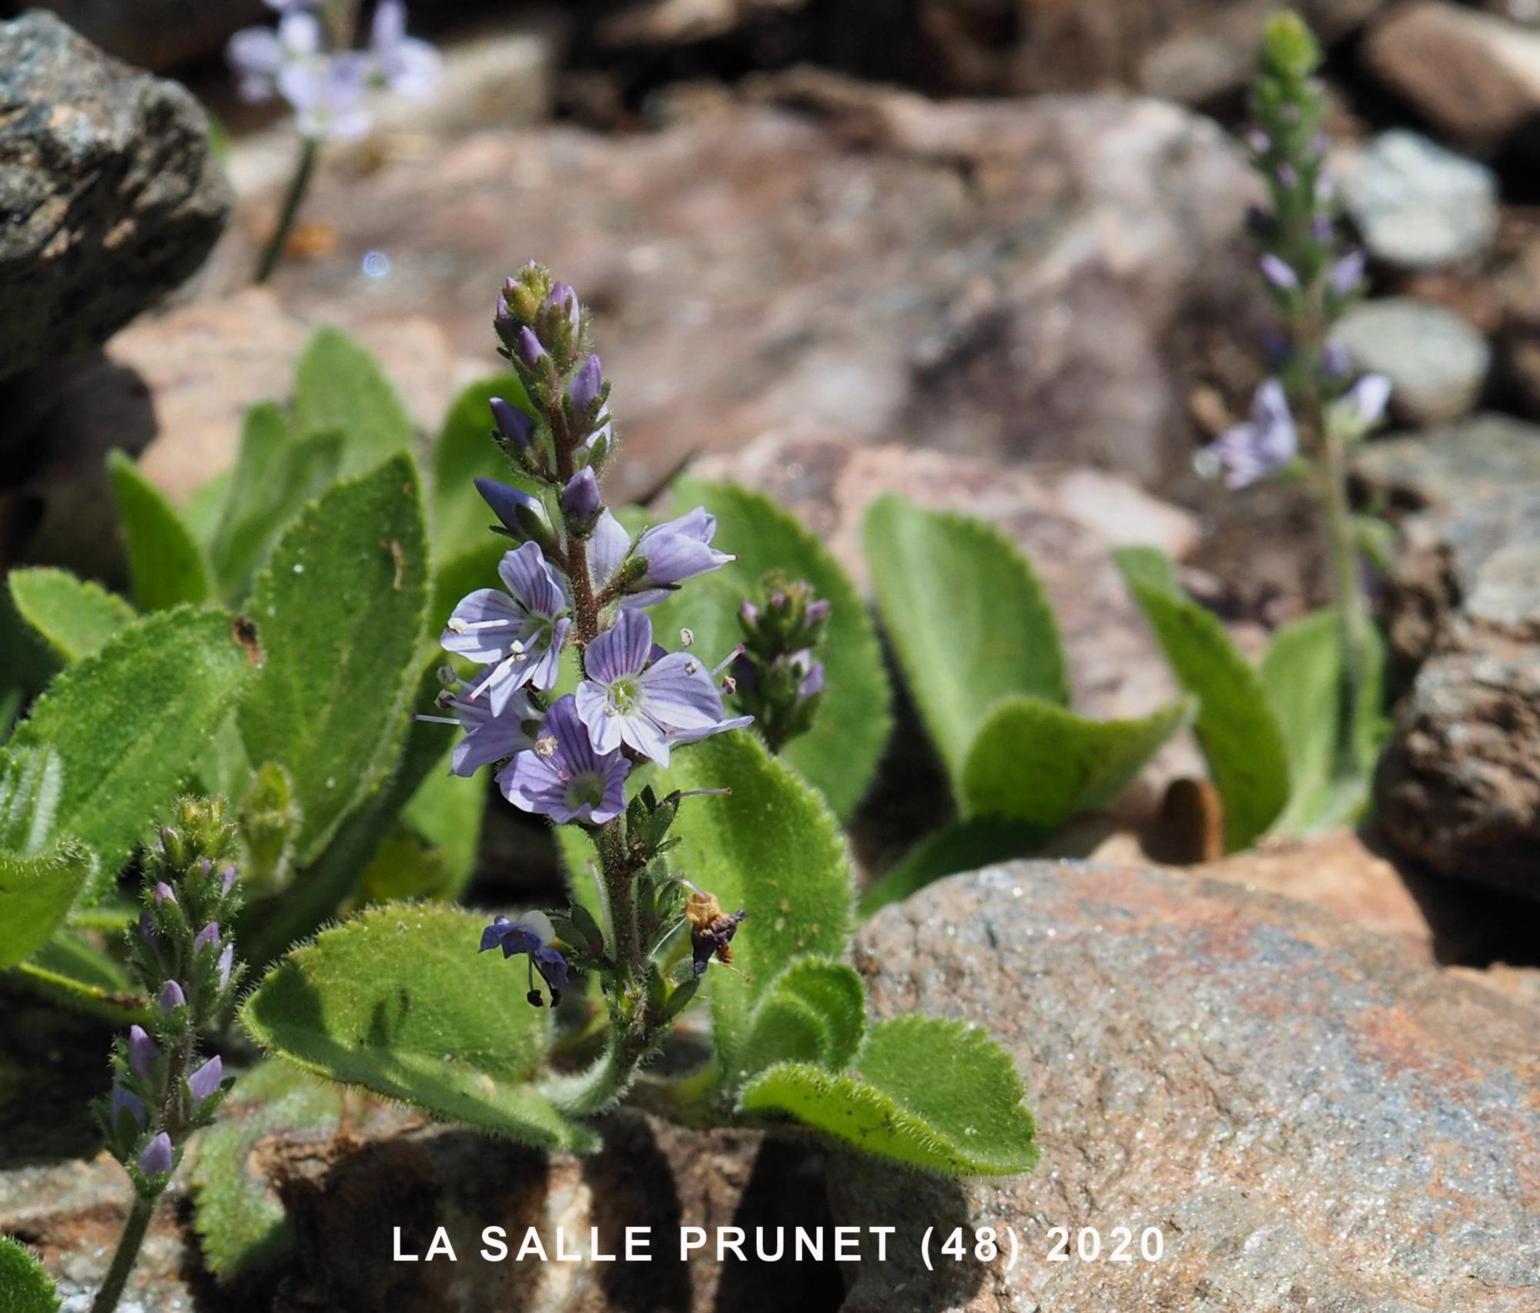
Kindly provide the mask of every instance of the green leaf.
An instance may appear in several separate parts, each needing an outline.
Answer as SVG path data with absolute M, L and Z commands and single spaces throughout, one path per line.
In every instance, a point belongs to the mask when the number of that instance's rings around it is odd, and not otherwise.
M 672 789 L 731 788 L 732 796 L 685 799 L 670 835 L 681 841 L 669 857 L 672 868 L 718 896 L 724 911 L 744 910 L 749 914 L 733 941 L 735 973 L 715 964 L 708 972 L 717 1047 L 725 1069 L 731 1070 L 751 1026 L 756 1001 L 794 959 L 806 956 L 837 958 L 845 953 L 852 924 L 852 879 L 843 837 L 822 796 L 766 750 L 757 737 L 739 732 L 715 736 L 678 753 L 656 789 L 661 797 Z
M 836 1072 L 849 1065 L 861 1044 L 866 1031 L 865 996 L 862 980 L 849 965 L 820 959 L 804 958 L 792 962 L 760 997 L 729 1083 L 735 1089 L 756 1073 L 779 1062 L 799 1061 Z
M 475 870 L 487 798 L 486 779 L 479 777 L 467 778 L 450 774 L 450 758 L 447 752 L 421 783 L 401 811 L 401 823 L 437 856 L 442 865 L 445 881 L 435 896 L 455 898 L 464 890 Z
M 0 851 L 0 970 L 21 963 L 43 945 L 63 923 L 73 903 L 98 868 L 94 855 L 78 841 L 64 839 L 47 854 L 27 858 Z
M 18 747 L 0 751 L 0 850 L 21 857 L 36 857 L 44 850 L 53 831 L 63 787 L 63 767 L 57 752 L 47 745 L 35 748 Z
M 932 1017 L 909 1015 L 877 1024 L 857 1060 L 857 1074 L 836 1075 L 807 1064 L 789 1063 L 770 1068 L 749 1085 L 739 1101 L 742 1112 L 787 1114 L 809 1126 L 865 1152 L 926 1171 L 949 1175 L 1010 1175 L 1031 1170 L 1038 1160 L 1033 1119 L 1022 1103 L 1024 1088 L 1010 1057 L 981 1029 Z
M 418 684 L 416 657 L 422 638 L 426 600 L 426 549 L 423 511 L 413 462 L 402 454 L 363 477 L 338 485 L 304 512 L 283 536 L 253 588 L 251 610 L 262 629 L 266 660 L 240 710 L 240 725 L 251 761 L 281 763 L 291 776 L 302 819 L 296 852 L 302 865 L 314 860 L 344 819 L 394 767 L 410 696 Z
M 1372 638 L 1370 678 L 1360 691 L 1359 738 L 1352 763 L 1344 774 L 1338 751 L 1341 715 L 1341 652 L 1336 611 L 1327 609 L 1304 617 L 1276 631 L 1261 662 L 1260 673 L 1278 717 L 1288 752 L 1292 790 L 1288 806 L 1272 827 L 1276 833 L 1297 836 L 1335 827 L 1349 821 L 1365 804 L 1378 744 L 1383 653 L 1377 629 L 1366 629 Z
M 247 412 L 232 483 L 210 545 L 210 557 L 224 595 L 233 602 L 245 596 L 254 574 L 263 565 L 282 531 L 307 502 L 321 495 L 336 477 L 342 456 L 342 434 L 334 430 L 296 439 L 281 408 L 260 404 Z
M 441 1117 L 549 1148 L 592 1147 L 592 1133 L 566 1119 L 528 1082 L 550 1046 L 548 1013 L 526 1003 L 519 964 L 477 951 L 485 916 L 440 904 L 389 904 L 370 909 L 292 953 L 272 971 L 240 1010 L 244 1026 L 261 1047 L 320 1075 L 413 1104 Z
M 133 595 L 141 611 L 165 610 L 182 603 L 201 604 L 213 595 L 210 567 L 199 545 L 172 505 L 144 476 L 135 462 L 122 451 L 112 450 L 106 459 L 125 540 Z
M 98 649 L 107 639 L 130 624 L 134 618 L 133 608 L 121 597 L 61 569 L 38 567 L 13 569 L 6 577 L 17 611 L 65 663 L 74 662 Z
M 516 469 L 494 441 L 488 402 L 498 396 L 520 409 L 531 410 L 527 395 L 517 375 L 508 373 L 476 381 L 461 391 L 447 412 L 432 452 L 432 517 L 435 545 L 451 555 L 489 539 L 488 528 L 497 520 L 473 486 L 475 477 L 487 477 L 534 492 L 534 481 Z M 504 539 L 502 551 L 513 546 Z
M 75 981 L 86 987 L 135 999 L 142 998 L 124 966 L 80 932 L 65 928 L 57 933 L 32 956 L 31 965 Z M 120 936 L 124 927 L 118 927 Z
M 947 825 L 919 841 L 890 869 L 864 889 L 858 905 L 862 919 L 871 917 L 885 905 L 903 900 L 935 880 L 1037 852 L 1045 837 L 1038 827 L 996 817 L 983 816 Z
M 1002 699 L 1019 694 L 1063 705 L 1070 698 L 1065 661 L 1053 613 L 1029 563 L 1001 533 L 979 520 L 950 513 L 924 510 L 895 495 L 874 500 L 864 520 L 865 551 L 883 622 L 925 723 L 959 796 L 970 748 L 993 707 Z
M 346 476 L 357 474 L 415 446 L 416 432 L 393 386 L 372 355 L 356 341 L 335 328 L 321 328 L 312 335 L 297 365 L 294 407 L 297 431 L 303 434 L 334 430 L 344 434 L 341 473 Z
M 60 930 L 28 961 L 14 968 L 4 977 L 61 1006 L 104 1019 L 119 1027 L 146 1022 L 150 1016 L 150 1000 L 135 988 L 120 964 L 75 932 Z
M 53 1282 L 40 1263 L 27 1248 L 8 1237 L 0 1236 L 0 1307 L 8 1313 L 56 1313 L 60 1306 L 60 1298 Z
M 114 873 L 123 865 L 150 819 L 170 802 L 252 670 L 251 659 L 229 615 L 218 611 L 181 608 L 143 618 L 57 677 L 13 736 L 13 747 L 53 746 L 63 763 L 64 783 L 54 830 L 87 843 L 101 860 L 104 876 Z
M 1123 548 L 1113 554 L 1181 685 L 1200 700 L 1194 729 L 1225 807 L 1226 851 L 1239 851 L 1264 833 L 1281 813 L 1290 795 L 1289 765 L 1282 732 L 1260 676 L 1234 645 L 1217 618 L 1178 591 L 1170 562 L 1155 548 Z
M 676 516 L 703 504 L 719 521 L 713 544 L 740 559 L 679 591 L 653 611 L 655 631 L 663 645 L 672 647 L 681 627 L 695 631 L 698 649 L 711 664 L 722 658 L 743 638 L 737 623 L 738 604 L 773 570 L 807 583 L 832 607 L 819 656 L 825 668 L 825 690 L 811 729 L 788 744 L 782 756 L 822 792 L 837 815 L 847 819 L 868 789 L 891 729 L 890 690 L 876 634 L 862 597 L 837 561 L 812 532 L 765 496 L 734 485 L 683 478 L 674 484 L 669 514 Z
M 184 1166 L 196 1200 L 195 1222 L 205 1263 L 222 1282 L 271 1264 L 293 1249 L 293 1228 L 268 1174 L 260 1169 L 259 1144 L 268 1137 L 284 1133 L 319 1138 L 340 1124 L 343 1091 L 340 1086 L 322 1081 L 278 1059 L 266 1059 L 239 1078 L 226 1096 L 217 1121 L 194 1138 Z
M 968 755 L 963 776 L 963 810 L 967 816 L 991 815 L 1037 827 L 1046 837 L 1077 813 L 1105 808 L 1115 802 L 1164 743 L 1191 720 L 1194 701 L 1186 697 L 1140 720 L 1096 722 L 1084 719 L 1061 707 L 1030 698 L 1013 698 L 998 704 L 981 728 Z

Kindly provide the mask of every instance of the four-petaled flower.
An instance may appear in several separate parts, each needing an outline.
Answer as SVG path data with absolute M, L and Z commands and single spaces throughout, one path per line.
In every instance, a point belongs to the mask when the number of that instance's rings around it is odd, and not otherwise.
M 443 648 L 492 669 L 468 696 L 472 702 L 486 694 L 495 715 L 501 715 L 515 691 L 529 684 L 541 691 L 553 688 L 559 673 L 561 651 L 572 623 L 565 593 L 536 543 L 528 542 L 504 555 L 498 571 L 508 593 L 482 588 L 465 597 L 455 609 L 440 639 Z
M 438 86 L 441 70 L 440 55 L 430 43 L 406 35 L 406 7 L 403 0 L 380 0 L 373 17 L 369 50 L 372 77 L 397 94 L 412 100 L 424 101 L 432 98 Z
M 538 971 L 550 989 L 552 1007 L 560 1003 L 562 990 L 567 987 L 569 980 L 569 965 L 565 957 L 554 945 L 556 936 L 549 918 L 542 912 L 532 911 L 515 918 L 499 915 L 483 931 L 480 948 L 482 952 L 501 947 L 505 959 L 521 954 L 528 954 L 532 971 Z M 541 997 L 534 987 L 531 973 L 529 1001 L 536 1006 L 541 1006 Z
M 439 696 L 439 706 L 452 712 L 466 734 L 453 748 L 451 758 L 451 773 L 469 778 L 482 766 L 506 759 L 533 746 L 533 740 L 525 728 L 528 723 L 540 721 L 541 713 L 523 690 L 512 692 L 501 714 L 494 713 L 485 699 L 470 701 L 459 694 L 460 684 L 446 689 Z
M 590 643 L 585 654 L 586 678 L 577 689 L 574 702 L 596 751 L 608 754 L 624 744 L 661 765 L 669 764 L 671 746 L 748 724 L 751 718 L 726 719 L 724 715 L 721 695 L 711 675 L 696 656 L 686 651 L 655 656 L 650 618 L 639 611 L 621 611 L 612 626 Z
M 495 777 L 505 797 L 522 810 L 547 816 L 560 824 L 577 821 L 600 826 L 621 813 L 625 808 L 624 784 L 631 765 L 619 751 L 597 753 L 570 693 L 557 700 L 546 715 L 532 748 L 521 752 Z
M 1257 389 L 1249 420 L 1224 431 L 1204 452 L 1205 462 L 1223 473 L 1226 485 L 1233 489 L 1247 486 L 1276 472 L 1293 461 L 1299 453 L 1298 433 L 1281 380 L 1270 378 Z

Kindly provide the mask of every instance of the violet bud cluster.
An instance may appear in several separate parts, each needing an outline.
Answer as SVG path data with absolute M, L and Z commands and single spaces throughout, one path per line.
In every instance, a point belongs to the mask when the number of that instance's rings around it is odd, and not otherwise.
M 1342 426 L 1348 440 L 1356 440 L 1381 421 L 1389 389 L 1382 379 L 1353 381 L 1341 348 L 1329 338 L 1332 326 L 1363 289 L 1367 266 L 1362 250 L 1345 243 L 1338 222 L 1338 197 L 1328 170 L 1324 93 L 1315 76 L 1322 55 L 1308 27 L 1293 14 L 1281 14 L 1269 22 L 1250 104 L 1257 125 L 1246 137 L 1252 161 L 1269 194 L 1270 207 L 1253 211 L 1249 227 L 1262 248 L 1258 263 L 1261 279 L 1288 326 L 1288 343 L 1276 373 L 1259 387 L 1248 419 L 1223 433 L 1200 457 L 1199 472 L 1223 477 L 1229 487 L 1242 487 L 1316 457 L 1319 423 L 1300 410 L 1303 405 Z
M 754 718 L 768 746 L 775 752 L 810 728 L 821 699 L 825 672 L 817 654 L 822 645 L 830 608 L 828 601 L 816 598 L 807 582 L 788 582 L 777 573 L 764 577 L 754 598 L 743 601 L 738 616 L 744 647 L 731 666 L 734 705 Z
M 332 30 L 312 0 L 267 0 L 280 14 L 276 28 L 261 26 L 239 30 L 230 39 L 225 50 L 242 98 L 255 103 L 282 97 L 294 111 L 299 135 L 313 141 L 353 139 L 368 133 L 372 123 L 367 94 L 380 88 L 413 101 L 427 101 L 435 94 L 441 74 L 439 53 L 427 42 L 407 35 L 405 0 L 380 0 L 374 10 L 366 46 L 353 48 L 346 35 Z
M 175 1168 L 188 1134 L 211 1121 L 223 1098 L 222 1058 L 199 1053 L 199 1034 L 216 1024 L 234 999 L 241 973 L 228 930 L 242 903 L 234 861 L 235 831 L 222 800 L 181 800 L 170 823 L 162 827 L 146 846 L 143 911 L 130 936 L 130 969 L 152 1004 L 149 1017 L 117 1042 L 112 1060 L 114 1084 L 100 1111 L 109 1150 L 124 1165 L 142 1196 L 158 1196 Z

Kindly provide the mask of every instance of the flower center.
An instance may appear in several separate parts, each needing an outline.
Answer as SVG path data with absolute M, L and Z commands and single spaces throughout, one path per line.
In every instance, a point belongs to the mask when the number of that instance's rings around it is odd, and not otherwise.
M 615 681 L 609 688 L 606 709 L 609 715 L 626 715 L 631 713 L 640 701 L 641 689 L 636 677 L 626 676 Z
M 573 776 L 566 781 L 566 803 L 569 809 L 576 811 L 585 806 L 596 806 L 604 802 L 604 786 L 602 778 L 596 772 L 584 772 Z

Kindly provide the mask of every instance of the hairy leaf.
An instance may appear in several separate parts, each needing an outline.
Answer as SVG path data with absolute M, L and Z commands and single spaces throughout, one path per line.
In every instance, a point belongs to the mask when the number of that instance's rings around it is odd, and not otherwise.
M 53 1282 L 31 1251 L 8 1237 L 0 1236 L 0 1307 L 8 1313 L 56 1313 L 60 1306 L 60 1298 Z
M 75 900 L 98 868 L 93 853 L 77 841 L 66 839 L 45 854 L 28 858 L 0 851 L 0 969 L 17 965 L 43 946 L 63 922 Z
M 1002 699 L 1020 694 L 1063 705 L 1069 697 L 1065 660 L 1052 611 L 1028 562 L 997 530 L 978 520 L 951 513 L 925 510 L 890 494 L 871 503 L 864 522 L 865 549 L 882 619 L 918 708 L 960 797 L 969 749 L 992 709 Z
M 862 1043 L 866 1028 L 864 987 L 857 973 L 847 964 L 806 957 L 792 962 L 762 995 L 757 1004 L 729 1083 L 735 1089 L 756 1073 L 778 1062 L 801 1061 L 835 1072 L 848 1066 Z
M 195 1222 L 204 1261 L 221 1282 L 258 1269 L 284 1257 L 292 1248 L 294 1236 L 288 1216 L 255 1151 L 261 1141 L 270 1136 L 317 1137 L 332 1131 L 340 1122 L 343 1088 L 321 1080 L 279 1059 L 266 1059 L 240 1077 L 226 1096 L 217 1122 L 194 1138 L 184 1165 L 196 1200 Z
M 787 745 L 782 756 L 822 792 L 837 815 L 847 819 L 869 787 L 891 728 L 891 694 L 876 634 L 861 596 L 837 561 L 813 533 L 763 495 L 733 485 L 683 478 L 674 484 L 669 514 L 677 516 L 703 504 L 719 521 L 713 545 L 740 558 L 707 578 L 690 584 L 653 610 L 657 640 L 672 649 L 682 627 L 695 632 L 698 649 L 709 665 L 721 660 L 743 638 L 736 619 L 739 602 L 756 592 L 763 576 L 777 570 L 790 581 L 806 581 L 831 607 L 820 658 L 825 666 L 825 690 L 810 729 Z
M 41 854 L 54 831 L 54 824 L 63 790 L 63 767 L 57 752 L 49 745 L 33 748 L 19 747 L 0 751 L 0 850 L 19 857 L 32 857 Z
M 416 432 L 395 390 L 373 356 L 355 340 L 335 328 L 321 328 L 312 335 L 297 365 L 294 401 L 295 427 L 301 435 L 333 430 L 344 435 L 341 474 L 353 476 L 415 446 Z
M 548 1012 L 530 1006 L 524 996 L 522 964 L 477 951 L 485 917 L 443 904 L 389 904 L 372 908 L 293 952 L 271 971 L 240 1011 L 244 1026 L 264 1049 L 332 1080 L 357 1085 L 422 1108 L 438 1116 L 546 1147 L 590 1147 L 592 1133 L 564 1118 L 529 1082 L 549 1046 Z
M 267 659 L 240 710 L 240 725 L 251 761 L 281 763 L 291 776 L 302 819 L 296 852 L 302 866 L 317 857 L 346 816 L 393 769 L 418 674 L 416 658 L 422 639 L 427 586 L 425 529 L 416 473 L 410 458 L 402 454 L 364 476 L 334 487 L 286 531 L 253 589 L 251 608 L 261 627 Z
M 1033 1120 L 1025 1106 L 1023 1084 L 1009 1056 L 981 1029 L 932 1017 L 911 1015 L 882 1022 L 874 1027 L 851 1075 L 834 1074 L 804 1063 L 783 1063 L 762 1073 L 744 1090 L 739 1107 L 748 1113 L 782 1113 L 864 1152 L 929 1172 L 950 1175 L 1009 1175 L 1031 1170 L 1038 1158 Z
M 245 415 L 241 444 L 229 491 L 210 545 L 210 558 L 225 598 L 238 602 L 247 592 L 254 574 L 266 560 L 284 528 L 310 500 L 321 495 L 338 474 L 344 442 L 340 431 L 321 432 L 297 440 L 281 408 L 268 404 L 255 406 Z
M 47 567 L 15 568 L 6 576 L 17 611 L 65 663 L 74 662 L 98 649 L 107 639 L 133 622 L 134 609 L 121 597 L 61 569 Z
M 183 603 L 200 604 L 213 595 L 210 569 L 202 549 L 172 505 L 144 476 L 134 460 L 116 449 L 108 454 L 108 468 L 126 544 L 133 596 L 141 611 L 163 610 Z
M 218 611 L 182 608 L 142 618 L 56 678 L 12 738 L 13 747 L 52 746 L 62 762 L 64 780 L 54 832 L 79 839 L 96 851 L 106 876 L 120 869 L 151 818 L 169 803 L 252 671 L 252 658 L 229 615 Z
M 1194 729 L 1225 807 L 1226 851 L 1241 850 L 1266 831 L 1286 806 L 1290 791 L 1289 763 L 1280 726 L 1260 676 L 1230 640 L 1217 618 L 1178 591 L 1171 564 L 1157 549 L 1125 547 L 1113 554 L 1181 685 L 1200 701 Z
M 963 776 L 963 809 L 970 816 L 987 815 L 1018 821 L 1050 834 L 1075 814 L 1104 808 L 1116 801 L 1158 749 L 1190 721 L 1194 703 L 1187 697 L 1139 720 L 1097 722 L 1084 719 L 1061 707 L 1030 698 L 1013 698 L 998 704 L 981 728 L 968 755 Z
M 845 953 L 852 924 L 852 879 L 843 837 L 822 796 L 766 750 L 755 736 L 736 731 L 709 739 L 678 753 L 657 787 L 660 796 L 672 789 L 731 788 L 732 796 L 685 799 L 671 833 L 681 841 L 670 857 L 672 868 L 717 895 L 725 912 L 748 912 L 732 943 L 736 973 L 717 964 L 708 969 L 716 1042 L 725 1069 L 731 1070 L 752 1022 L 753 1006 L 791 961 L 802 956 L 839 957 Z

